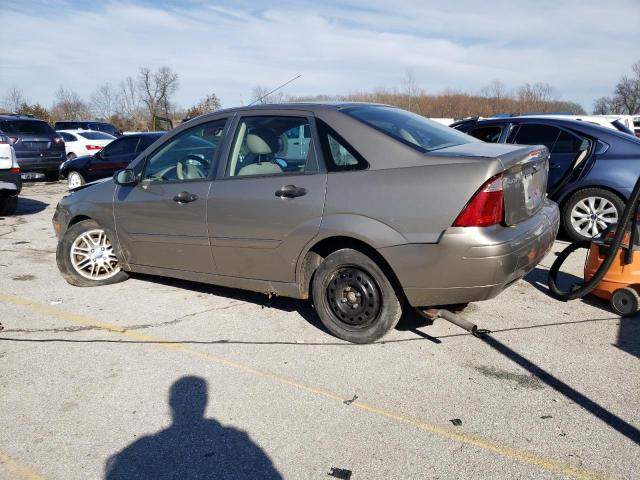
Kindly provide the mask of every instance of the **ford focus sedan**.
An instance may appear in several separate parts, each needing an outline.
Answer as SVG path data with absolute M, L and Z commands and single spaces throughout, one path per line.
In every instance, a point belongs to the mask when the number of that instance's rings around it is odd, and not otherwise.
M 369 104 L 340 103 L 336 104 L 294 104 L 240 108 L 215 112 L 186 122 L 148 147 L 129 166 L 105 181 L 80 187 L 59 202 L 52 222 L 58 236 L 57 264 L 65 280 L 76 286 L 98 286 L 125 280 L 130 272 L 160 275 L 303 299 L 311 298 L 322 323 L 337 337 L 356 343 L 368 343 L 380 338 L 396 325 L 404 309 L 479 301 L 494 297 L 537 265 L 551 247 L 559 227 L 558 207 L 545 198 L 549 154 L 546 147 L 490 144 L 398 108 Z M 308 142 L 301 148 L 290 140 L 306 136 Z

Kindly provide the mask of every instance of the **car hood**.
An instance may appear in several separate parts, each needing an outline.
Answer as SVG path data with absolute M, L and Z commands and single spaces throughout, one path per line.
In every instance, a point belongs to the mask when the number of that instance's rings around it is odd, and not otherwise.
M 78 168 L 84 165 L 92 159 L 92 155 L 83 155 L 70 160 L 67 160 L 61 164 L 60 169 L 75 167 Z

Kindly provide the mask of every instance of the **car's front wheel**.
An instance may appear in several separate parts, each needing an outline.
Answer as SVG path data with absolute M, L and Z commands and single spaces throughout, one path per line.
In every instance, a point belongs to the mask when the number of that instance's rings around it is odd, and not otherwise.
M 78 157 L 77 156 L 75 153 L 71 152 L 67 154 L 67 158 L 68 160 L 72 160 Z
M 341 249 L 327 256 L 320 265 L 314 275 L 312 290 L 315 308 L 322 322 L 329 331 L 341 339 L 360 344 L 371 343 L 382 337 L 397 324 L 402 314 L 402 296 L 396 290 L 378 264 L 365 254 L 352 249 Z
M 589 240 L 599 234 L 612 224 L 617 223 L 624 209 L 624 201 L 617 195 L 607 190 L 599 188 L 588 188 L 575 192 L 565 203 L 563 209 L 563 226 L 565 231 L 574 241 Z
M 85 180 L 83 176 L 78 172 L 74 171 L 71 171 L 67 176 L 68 187 L 70 190 L 78 187 L 85 184 Z
M 72 285 L 84 287 L 106 285 L 120 282 L 128 278 L 127 273 L 122 270 L 121 263 L 114 253 L 113 246 L 105 231 L 94 220 L 86 220 L 77 223 L 69 228 L 59 242 L 56 254 L 57 265 L 65 280 Z

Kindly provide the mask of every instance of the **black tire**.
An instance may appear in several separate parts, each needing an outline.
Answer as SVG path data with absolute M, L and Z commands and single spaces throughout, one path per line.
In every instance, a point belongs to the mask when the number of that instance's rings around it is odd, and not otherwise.
M 371 343 L 381 338 L 390 330 L 395 327 L 402 315 L 402 295 L 398 292 L 382 270 L 369 256 L 352 249 L 342 249 L 327 255 L 314 274 L 312 289 L 314 306 L 324 326 L 337 337 L 350 342 L 361 344 Z M 367 301 L 363 302 L 364 297 Z
M 624 200 L 616 194 L 604 189 L 598 188 L 586 188 L 573 193 L 564 203 L 562 211 L 562 227 L 566 234 L 574 241 L 591 240 L 592 236 L 583 235 L 573 227 L 571 220 L 571 212 L 578 203 L 587 198 L 594 197 L 605 199 L 612 203 L 617 212 L 617 218 L 621 217 L 624 210 L 625 204 Z
M 55 182 L 59 181 L 59 172 L 57 171 L 53 172 L 45 172 L 45 178 L 47 182 Z
M 630 287 L 625 287 L 614 291 L 611 297 L 610 304 L 614 312 L 622 317 L 636 314 L 640 309 L 640 296 L 636 290 Z
M 68 160 L 72 160 L 78 157 L 77 156 L 75 153 L 71 152 L 68 155 L 67 153 L 67 158 Z
M 75 171 L 70 171 L 67 175 L 67 181 L 68 187 L 69 189 L 74 188 L 78 188 L 76 187 L 71 187 L 71 180 L 75 174 L 79 178 L 80 184 L 80 185 L 84 185 L 86 182 L 85 178 L 79 172 Z
M 71 248 L 75 240 L 82 235 L 92 230 L 101 229 L 97 222 L 90 220 L 85 220 L 75 224 L 68 229 L 58 243 L 56 254 L 57 265 L 62 275 L 69 284 L 81 287 L 89 287 L 107 285 L 122 282 L 128 278 L 128 274 L 121 269 L 115 275 L 102 279 L 89 279 L 79 273 L 74 266 L 71 260 Z
M 11 196 L 0 196 L 0 215 L 6 216 L 13 215 L 17 209 L 18 201 L 18 195 L 13 195 Z

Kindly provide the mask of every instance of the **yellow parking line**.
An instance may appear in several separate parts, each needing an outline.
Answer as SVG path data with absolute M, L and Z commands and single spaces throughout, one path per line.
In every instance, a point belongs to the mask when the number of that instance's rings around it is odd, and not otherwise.
M 333 392 L 320 388 L 307 385 L 294 380 L 271 372 L 260 370 L 245 364 L 233 361 L 211 354 L 192 349 L 184 344 L 154 336 L 126 330 L 119 326 L 100 321 L 88 316 L 75 314 L 27 299 L 10 295 L 0 294 L 0 301 L 25 307 L 32 311 L 80 325 L 94 327 L 166 349 L 182 352 L 193 356 L 206 359 L 218 364 L 246 372 L 303 390 L 336 401 L 343 402 L 345 397 Z M 607 479 L 612 478 L 603 474 L 557 461 L 526 450 L 516 448 L 460 430 L 456 430 L 368 404 L 357 400 L 349 406 L 401 423 L 407 424 L 440 437 L 476 447 L 522 463 L 533 465 L 548 471 L 559 473 L 570 477 L 582 480 Z M 40 477 L 25 477 L 29 478 L 42 478 Z
M 44 480 L 45 478 L 30 468 L 23 465 L 19 463 L 14 459 L 8 455 L 0 451 L 0 467 L 6 471 L 19 477 L 28 480 Z

